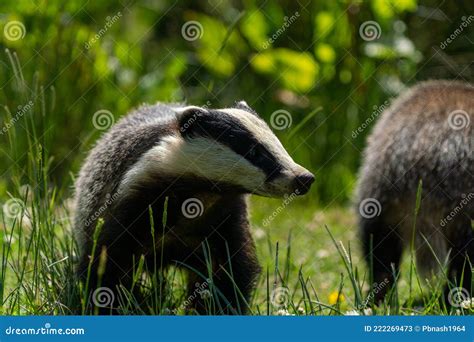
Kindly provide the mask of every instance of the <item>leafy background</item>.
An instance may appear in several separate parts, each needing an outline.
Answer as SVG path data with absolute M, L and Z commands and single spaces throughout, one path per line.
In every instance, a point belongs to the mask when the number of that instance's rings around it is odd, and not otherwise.
M 379 106 L 402 90 L 404 86 L 429 78 L 450 78 L 473 80 L 473 25 L 444 49 L 439 45 L 459 27 L 466 13 L 473 13 L 474 4 L 469 1 L 444 2 L 407 0 L 337 1 L 182 1 L 58 1 L 1 1 L 0 21 L 20 20 L 26 27 L 24 39 L 11 41 L 1 36 L 0 103 L 13 111 L 35 95 L 33 110 L 29 112 L 44 144 L 45 154 L 51 161 L 52 176 L 60 183 L 69 184 L 68 178 L 77 171 L 86 151 L 100 134 L 92 125 L 92 114 L 101 109 L 109 110 L 117 119 L 131 109 L 145 102 L 168 101 L 184 101 L 197 105 L 228 106 L 238 99 L 244 99 L 268 120 L 272 112 L 283 109 L 292 113 L 292 127 L 277 133 L 294 158 L 314 172 L 318 180 L 310 194 L 316 201 L 344 203 L 350 198 L 367 129 L 355 139 L 350 134 Z M 3 152 L 1 158 L 4 192 L 10 182 L 11 164 L 25 166 L 24 148 L 27 138 L 19 125 L 15 129 L 19 155 Z M 24 98 L 19 98 L 17 89 L 11 86 L 14 74 L 4 48 L 17 54 L 27 87 Z M 361 24 L 369 20 L 376 21 L 381 29 L 379 40 L 365 41 L 358 32 Z M 194 41 L 183 39 L 182 26 L 192 19 L 202 24 L 201 38 Z M 119 12 L 121 17 L 87 50 L 86 45 Z M 297 18 L 272 44 L 268 41 L 292 15 Z M 313 110 L 320 107 L 319 111 L 298 127 Z M 29 183 L 29 179 L 20 179 L 18 184 Z M 45 96 L 35 93 L 37 87 Z

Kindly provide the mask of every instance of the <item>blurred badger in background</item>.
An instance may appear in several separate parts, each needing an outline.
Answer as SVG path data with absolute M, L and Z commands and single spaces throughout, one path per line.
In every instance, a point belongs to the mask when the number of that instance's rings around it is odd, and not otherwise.
M 214 296 L 217 313 L 226 314 L 245 313 L 260 268 L 257 259 L 247 217 L 246 193 L 276 198 L 291 193 L 303 194 L 308 191 L 314 179 L 312 174 L 292 160 L 280 142 L 267 125 L 243 100 L 231 108 L 216 109 L 168 104 L 141 107 L 121 120 L 97 142 L 81 169 L 76 185 L 76 206 L 75 229 L 79 236 L 81 254 L 78 272 L 80 279 L 86 280 L 89 266 L 92 268 L 89 288 L 105 287 L 115 292 L 113 307 L 117 306 L 117 286 L 122 285 L 129 289 L 138 260 L 144 255 L 146 269 L 150 271 L 176 264 L 188 271 L 188 298 L 193 298 L 190 309 L 195 309 L 200 313 L 206 313 L 204 301 L 193 294 L 196 283 L 203 283 L 209 277 L 213 283 L 207 286 Z M 99 217 L 104 223 L 97 240 L 97 251 L 93 256 L 94 234 Z M 105 271 L 100 267 L 99 254 L 105 248 L 107 257 Z M 152 210 L 156 238 L 152 237 L 149 207 Z M 164 206 L 168 197 L 166 223 L 162 228 Z
M 450 282 L 445 291 L 445 297 L 452 306 L 460 299 L 459 291 L 465 299 L 471 298 L 471 265 L 474 261 L 474 235 L 471 226 L 474 215 L 474 85 L 453 81 L 427 81 L 413 87 L 398 98 L 382 115 L 368 139 L 357 188 L 357 202 L 360 230 L 364 254 L 373 271 L 374 283 L 379 284 L 388 280 L 389 284 L 394 284 L 394 276 L 398 271 L 402 252 L 413 240 L 418 269 L 426 279 L 447 263 L 447 276 Z M 421 204 L 415 223 L 415 214 L 417 190 L 420 179 L 422 183 Z M 391 286 L 387 286 L 376 294 L 376 301 L 382 300 Z

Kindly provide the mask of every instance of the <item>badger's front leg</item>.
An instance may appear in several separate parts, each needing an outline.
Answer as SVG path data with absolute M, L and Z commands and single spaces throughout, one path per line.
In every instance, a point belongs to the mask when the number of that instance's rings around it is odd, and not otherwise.
M 217 235 L 202 243 L 199 258 L 196 254 L 193 261 L 188 282 L 188 293 L 192 308 L 200 314 L 244 314 L 248 312 L 250 298 L 260 271 L 260 267 L 258 263 L 254 245 L 249 234 L 235 234 L 227 237 Z
M 94 255 L 92 255 L 93 249 L 92 240 L 83 254 L 78 269 L 78 276 L 83 283 L 84 288 L 88 289 L 88 295 L 90 308 L 94 313 L 97 309 L 100 314 L 118 314 L 117 309 L 119 306 L 120 290 L 120 286 L 130 289 L 132 285 L 133 273 L 140 258 L 143 245 L 138 238 L 131 238 L 131 228 L 127 229 L 121 224 L 110 221 L 106 221 L 98 238 L 94 251 Z
M 255 245 L 250 233 L 245 204 L 243 200 L 236 203 L 222 203 L 223 208 L 231 208 L 212 224 L 207 235 L 202 241 L 201 245 L 194 251 L 189 259 L 190 273 L 188 285 L 188 291 L 190 306 L 200 314 L 246 314 L 249 310 L 249 304 L 260 270 L 256 253 Z

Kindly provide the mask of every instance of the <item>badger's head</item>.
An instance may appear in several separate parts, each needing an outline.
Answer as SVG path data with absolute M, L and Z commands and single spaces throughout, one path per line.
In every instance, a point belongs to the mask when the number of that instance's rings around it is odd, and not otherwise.
M 222 188 L 272 197 L 276 197 L 292 193 L 300 195 L 307 192 L 314 180 L 313 174 L 293 161 L 278 139 L 267 125 L 244 101 L 236 104 L 233 108 L 219 109 L 208 109 L 192 106 L 179 108 L 175 108 L 180 137 L 170 137 L 168 142 L 164 141 L 162 152 L 168 155 L 160 160 L 167 165 L 167 169 L 172 171 L 184 178 L 189 177 L 203 179 L 214 185 L 216 190 Z

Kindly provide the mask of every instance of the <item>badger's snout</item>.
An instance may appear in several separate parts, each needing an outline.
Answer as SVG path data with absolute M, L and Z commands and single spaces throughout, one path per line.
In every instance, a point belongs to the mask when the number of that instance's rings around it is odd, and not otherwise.
M 314 175 L 310 172 L 304 168 L 298 165 L 293 165 L 292 167 L 280 173 L 278 177 L 266 184 L 265 193 L 273 197 L 278 197 L 291 194 L 297 195 L 304 195 L 310 190 L 311 186 L 315 179 Z
M 298 195 L 302 195 L 307 193 L 315 179 L 314 175 L 309 172 L 305 172 L 295 177 L 294 182 L 295 191 Z

